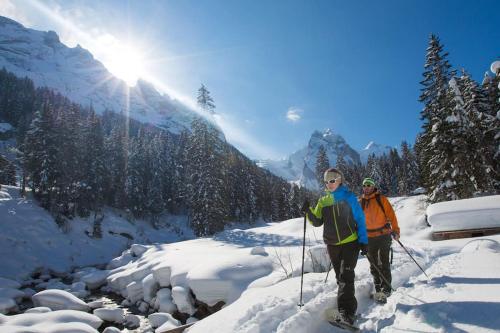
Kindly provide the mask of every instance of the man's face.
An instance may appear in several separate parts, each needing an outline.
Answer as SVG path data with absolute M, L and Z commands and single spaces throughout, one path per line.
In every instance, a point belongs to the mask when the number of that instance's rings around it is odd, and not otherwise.
M 372 185 L 367 184 L 363 185 L 363 193 L 366 195 L 368 195 L 374 192 L 375 187 Z

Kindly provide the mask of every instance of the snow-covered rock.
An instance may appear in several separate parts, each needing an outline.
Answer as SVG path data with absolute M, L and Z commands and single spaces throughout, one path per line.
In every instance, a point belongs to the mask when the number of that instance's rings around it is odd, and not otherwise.
M 111 270 L 125 265 L 132 261 L 134 258 L 129 250 L 122 252 L 121 256 L 115 258 L 110 261 L 107 266 L 107 269 Z
M 25 311 L 24 313 L 42 313 L 51 312 L 52 310 L 50 308 L 46 307 L 33 307 L 35 308 L 31 308 Z
M 8 288 L 19 289 L 21 288 L 21 284 L 18 282 L 17 281 L 1 277 L 0 278 L 0 288 Z
M 35 306 L 43 306 L 48 307 L 53 310 L 68 310 L 89 311 L 90 309 L 87 304 L 70 293 L 66 291 L 60 290 L 46 290 L 38 293 L 32 296 L 32 299 Z
M 172 290 L 172 296 L 173 300 L 177 307 L 180 312 L 189 314 L 191 315 L 195 313 L 194 302 L 194 301 L 189 292 L 190 291 L 181 286 L 175 286 Z
M 143 299 L 147 302 L 151 302 L 151 300 L 155 297 L 157 290 L 158 292 L 159 286 L 157 282 L 156 282 L 154 277 L 153 274 L 149 274 L 149 275 L 145 277 L 142 281 L 143 293 L 144 298 Z
M 0 288 L 0 298 L 11 298 L 17 301 L 18 302 L 24 297 L 26 296 L 24 292 L 20 290 L 11 288 Z
M 252 282 L 257 279 L 265 276 L 269 274 L 273 271 L 273 265 L 272 261 L 269 257 L 249 255 L 244 256 L 220 258 L 212 261 L 212 265 L 199 265 L 192 268 L 189 272 L 186 278 L 189 286 L 193 291 L 197 299 L 210 306 L 212 306 L 221 301 L 225 303 L 231 303 L 239 297 L 242 290 Z M 177 290 L 175 286 L 172 290 L 174 301 L 179 309 L 179 304 L 186 304 L 180 289 L 178 296 L 176 293 Z M 180 311 L 192 314 L 193 312 Z M 179 298 L 179 303 L 177 297 Z
M 124 317 L 125 311 L 121 308 L 98 308 L 93 311 L 93 314 L 103 320 L 109 322 L 120 324 L 124 322 Z
M 21 290 L 23 291 L 23 292 L 26 296 L 27 297 L 31 297 L 38 292 L 33 289 L 29 288 L 25 288 Z
M 153 268 L 152 271 L 154 277 L 156 282 L 161 286 L 159 287 L 165 287 L 170 286 L 171 282 L 171 267 L 168 265 L 160 265 Z
M 16 311 L 17 309 L 17 304 L 15 300 L 11 298 L 1 297 L 0 298 L 0 313 L 2 314 L 6 314 L 12 311 Z
M 101 300 L 94 300 L 96 301 L 89 302 L 86 304 L 90 307 L 89 308 L 93 310 L 96 309 L 104 307 L 104 302 Z
M 139 257 L 148 250 L 148 247 L 144 245 L 138 244 L 132 244 L 131 248 L 130 249 L 134 257 Z
M 162 288 L 164 289 L 160 289 L 157 293 L 156 298 L 154 305 L 154 308 L 159 310 L 161 312 L 169 313 L 173 313 L 177 308 L 173 301 L 172 297 L 172 293 L 170 289 L 166 288 Z
M 253 248 L 252 249 L 250 253 L 253 255 L 257 255 L 268 256 L 268 254 L 265 249 L 264 247 L 258 246 Z
M 72 310 L 61 310 L 42 313 L 26 313 L 9 316 L 4 316 L 1 320 L 1 328 L 2 332 L 16 332 L 53 333 L 72 332 L 97 333 L 96 329 L 102 324 L 102 320 L 96 316 L 84 312 Z
M 142 283 L 134 281 L 132 282 L 126 286 L 127 296 L 131 303 L 135 303 L 140 300 L 144 298 Z
M 142 313 L 146 313 L 148 310 L 150 306 L 149 303 L 142 301 L 143 302 L 139 302 L 138 306 L 138 310 Z
M 89 290 L 97 289 L 106 283 L 106 279 L 110 273 L 110 271 L 106 270 L 96 270 L 94 271 L 89 273 L 81 277 L 81 281 L 84 282 Z
M 132 314 L 127 314 L 124 319 L 124 322 L 125 326 L 126 326 L 133 329 L 134 328 L 136 328 L 140 326 L 140 317 L 136 315 Z
M 180 322 L 176 319 L 169 313 L 158 312 L 156 313 L 151 314 L 147 317 L 152 327 L 155 328 L 162 326 L 165 322 L 169 321 L 175 325 L 175 326 L 179 326 Z
M 115 327 L 106 327 L 103 332 L 104 333 L 121 333 L 121 330 Z
M 169 321 L 167 321 L 159 327 L 155 329 L 155 333 L 163 333 L 173 329 L 179 326 L 180 325 L 175 325 L 175 324 Z

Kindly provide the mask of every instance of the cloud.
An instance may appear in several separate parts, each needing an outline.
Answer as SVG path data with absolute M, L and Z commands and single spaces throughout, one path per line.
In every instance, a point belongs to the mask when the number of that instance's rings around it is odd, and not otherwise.
M 286 115 L 286 117 L 289 121 L 294 122 L 298 122 L 302 117 L 303 110 L 297 107 L 290 107 L 287 112 Z

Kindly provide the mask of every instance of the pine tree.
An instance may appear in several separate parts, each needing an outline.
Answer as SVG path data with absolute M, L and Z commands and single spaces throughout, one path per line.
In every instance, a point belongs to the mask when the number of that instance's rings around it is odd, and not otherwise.
M 199 107 L 204 111 L 208 113 L 213 115 L 215 112 L 215 105 L 214 101 L 210 95 L 210 93 L 206 87 L 202 84 L 198 91 L 197 102 Z

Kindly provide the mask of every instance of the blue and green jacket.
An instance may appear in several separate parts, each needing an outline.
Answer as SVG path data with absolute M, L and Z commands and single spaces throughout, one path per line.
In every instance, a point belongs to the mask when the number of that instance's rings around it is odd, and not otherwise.
M 310 208 L 309 212 L 307 212 L 307 217 L 313 226 L 319 226 L 324 225 L 323 234 L 324 243 L 332 245 L 339 245 L 349 243 L 356 240 L 362 244 L 368 244 L 368 240 L 364 213 L 358 201 L 356 196 L 343 185 L 340 185 L 336 190 L 327 194 L 319 199 L 315 209 Z

